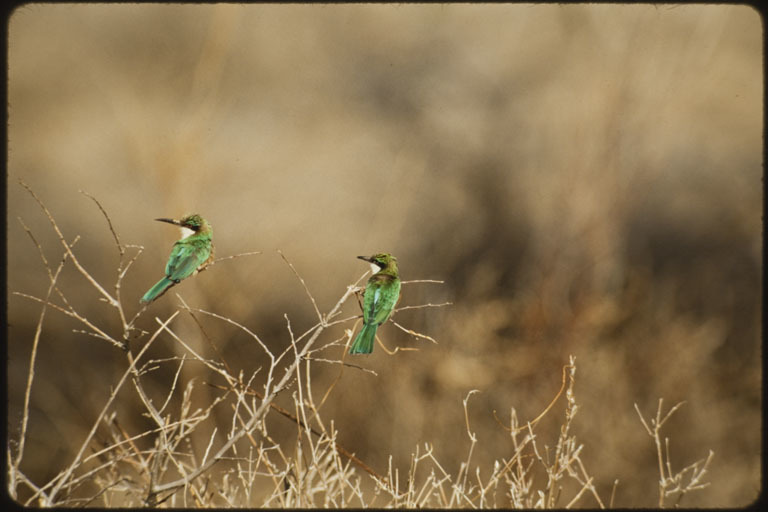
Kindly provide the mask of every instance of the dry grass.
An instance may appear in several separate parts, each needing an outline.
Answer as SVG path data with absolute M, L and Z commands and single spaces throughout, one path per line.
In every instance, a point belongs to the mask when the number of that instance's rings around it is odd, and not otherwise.
M 455 472 L 445 467 L 435 454 L 439 438 L 415 447 L 407 467 L 396 467 L 390 457 L 386 472 L 380 473 L 339 443 L 338 433 L 345 425 L 320 414 L 326 402 L 337 401 L 345 372 L 367 371 L 363 360 L 347 361 L 347 350 L 359 315 L 341 318 L 341 307 L 360 292 L 361 275 L 327 312 L 322 312 L 300 273 L 281 252 L 280 256 L 301 284 L 316 315 L 316 323 L 302 333 L 295 333 L 288 315 L 283 316 L 290 343 L 277 352 L 247 326 L 223 314 L 189 306 L 178 293 L 179 307 L 166 318 L 154 317 L 155 327 L 150 331 L 136 327 L 148 308 L 143 305 L 130 319 L 119 290 L 143 248 L 123 245 L 106 210 L 91 195 L 107 222 L 120 258 L 112 293 L 80 261 L 74 249 L 78 236 L 69 243 L 54 217 L 33 190 L 21 182 L 45 214 L 63 248 L 58 265 L 52 266 L 32 230 L 21 222 L 37 250 L 48 275 L 49 289 L 43 298 L 16 291 L 15 295 L 42 305 L 31 348 L 21 424 L 8 444 L 8 493 L 25 506 L 180 507 L 261 507 L 532 508 L 613 507 L 618 480 L 589 472 L 581 455 L 589 448 L 578 442 L 572 430 L 578 408 L 575 392 L 576 359 L 563 368 L 561 389 L 540 415 L 522 423 L 514 407 L 510 407 L 509 427 L 497 420 L 499 430 L 508 432 L 504 445 L 496 447 L 498 458 L 488 467 L 477 463 L 473 454 L 482 441 L 473 428 L 468 403 L 477 390 L 468 391 L 463 401 L 466 457 Z M 93 337 L 124 354 L 123 370 L 110 382 L 91 383 L 111 390 L 107 398 L 88 420 L 92 426 L 85 436 L 66 448 L 72 455 L 48 481 L 25 473 L 31 400 L 41 333 L 49 310 L 70 317 L 80 324 L 79 333 Z M 682 403 L 663 413 L 661 399 L 656 417 L 647 422 L 635 404 L 643 426 L 656 445 L 660 475 L 658 507 L 667 506 L 667 498 L 675 497 L 677 506 L 684 495 L 710 485 L 704 479 L 713 454 L 674 473 L 671 465 L 668 437 L 662 442 L 661 428 Z M 252 373 L 234 372 L 204 328 L 207 318 L 230 324 L 245 333 L 262 350 L 259 365 Z M 57 278 L 69 263 L 112 309 L 119 322 L 114 332 L 76 310 Z M 338 369 L 338 376 L 323 390 L 313 384 L 313 369 L 322 362 Z M 561 409 L 558 435 L 549 441 L 536 430 L 539 421 Z M 174 326 L 185 315 L 198 327 L 194 341 L 181 337 Z M 147 389 L 148 375 L 163 368 L 167 370 L 159 391 Z M 167 352 L 150 357 L 150 349 L 161 340 L 173 343 L 179 355 Z M 202 385 L 215 389 L 210 401 L 196 407 L 194 398 Z M 206 382 L 184 378 L 181 370 L 192 365 L 201 368 Z M 132 388 L 140 402 L 138 410 L 125 407 L 120 400 Z M 595 478 L 613 481 L 611 496 L 599 496 Z M 131 414 L 146 417 L 144 429 L 127 428 Z M 291 411 L 277 405 L 276 398 L 290 393 Z M 326 336 L 333 325 L 344 326 L 343 337 Z M 207 357 L 194 345 L 201 339 L 215 356 Z M 399 326 L 406 333 L 438 343 L 430 336 Z M 416 309 L 447 304 L 425 304 L 400 309 Z

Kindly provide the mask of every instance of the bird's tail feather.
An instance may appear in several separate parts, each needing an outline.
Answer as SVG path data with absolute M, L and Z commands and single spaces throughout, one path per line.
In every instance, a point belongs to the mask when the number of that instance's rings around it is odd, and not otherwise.
M 356 338 L 350 349 L 350 354 L 369 354 L 373 352 L 375 336 L 377 329 L 377 324 L 365 324 Z
M 165 291 L 176 283 L 172 280 L 166 277 L 164 277 L 149 290 L 145 294 L 140 301 L 144 303 L 149 303 L 153 301 L 162 295 Z

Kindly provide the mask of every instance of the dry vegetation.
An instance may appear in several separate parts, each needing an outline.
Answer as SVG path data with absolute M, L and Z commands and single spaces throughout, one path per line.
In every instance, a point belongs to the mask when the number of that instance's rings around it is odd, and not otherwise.
M 366 274 L 349 286 L 330 311 L 323 313 L 300 275 L 284 255 L 280 255 L 301 283 L 316 314 L 317 323 L 301 334 L 294 334 L 288 314 L 284 316 L 291 344 L 274 353 L 253 330 L 222 314 L 188 306 L 180 295 L 181 307 L 164 320 L 155 316 L 155 331 L 143 330 L 136 325 L 148 306 L 144 305 L 129 319 L 121 297 L 122 284 L 143 247 L 122 244 L 106 211 L 95 197 L 89 196 L 104 215 L 120 258 L 112 293 L 82 265 L 74 251 L 79 235 L 68 241 L 49 210 L 31 188 L 21 183 L 43 210 L 64 249 L 56 267 L 49 262 L 31 229 L 19 219 L 37 249 L 50 281 L 44 298 L 15 291 L 16 295 L 43 305 L 31 349 L 19 436 L 10 439 L 7 450 L 9 495 L 25 505 L 134 507 L 162 505 L 192 507 L 310 507 L 571 508 L 590 497 L 589 506 L 613 506 L 614 492 L 608 502 L 601 499 L 580 455 L 584 447 L 570 431 L 578 408 L 574 391 L 576 369 L 574 356 L 563 369 L 562 387 L 548 408 L 531 421 L 520 423 L 512 406 L 508 427 L 498 423 L 510 435 L 491 467 L 481 467 L 472 459 L 476 444 L 480 442 L 471 425 L 467 402 L 477 390 L 470 391 L 463 401 L 468 454 L 455 473 L 446 470 L 436 457 L 432 441 L 416 447 L 407 468 L 394 467 L 391 458 L 384 476 L 338 443 L 336 422 L 324 420 L 320 412 L 326 401 L 337 399 L 333 392 L 345 371 L 371 371 L 345 360 L 354 329 L 346 328 L 342 337 L 334 339 L 324 334 L 333 325 L 357 327 L 359 315 L 339 319 L 342 306 L 363 289 L 358 285 Z M 125 354 L 125 369 L 111 382 L 99 383 L 110 392 L 72 458 L 48 482 L 37 482 L 22 471 L 30 419 L 29 401 L 35 378 L 40 336 L 49 309 L 73 318 L 81 328 L 74 330 L 102 341 Z M 660 399 L 656 417 L 647 422 L 635 403 L 640 420 L 657 447 L 660 475 L 659 508 L 676 496 L 676 506 L 686 493 L 707 487 L 704 477 L 714 453 L 673 474 L 667 437 L 662 445 L 661 428 L 682 403 L 664 413 Z M 262 350 L 261 365 L 250 374 L 234 373 L 203 326 L 205 316 L 229 323 L 246 333 Z M 75 309 L 57 280 L 69 262 L 113 310 L 121 328 L 113 334 Z M 560 432 L 551 447 L 539 438 L 535 427 L 564 394 L 565 407 Z M 181 313 L 190 316 L 214 357 L 206 357 L 178 335 L 172 324 Z M 152 424 L 147 430 L 134 432 L 124 426 L 133 412 L 122 407 L 120 398 L 132 387 L 143 406 L 141 413 Z M 320 361 L 339 366 L 339 374 L 326 390 L 316 390 L 312 383 L 313 369 Z M 169 369 L 158 393 L 147 391 L 147 375 L 163 368 Z M 216 388 L 209 403 L 195 408 L 193 397 L 201 384 Z M 204 383 L 180 378 L 184 366 L 203 367 Z M 159 339 L 178 345 L 178 356 L 170 346 L 152 358 L 147 355 Z M 280 394 L 290 394 L 294 409 L 288 411 L 275 403 Z M 270 432 L 289 428 L 296 433 L 280 443 Z M 435 342 L 431 337 L 399 326 L 406 333 Z M 216 423 L 215 410 L 227 418 L 225 424 Z M 426 304 L 401 308 L 416 309 L 449 304 Z M 370 475 L 374 487 L 367 489 L 362 480 Z M 215 263 L 258 252 L 220 258 Z
M 9 19 L 8 86 L 8 490 L 20 503 L 81 505 L 408 506 L 741 507 L 761 495 L 761 338 L 763 114 L 763 23 L 754 9 L 733 5 L 313 5 L 26 4 Z M 365 268 L 355 256 L 380 251 L 395 253 L 405 282 L 399 312 L 379 332 L 381 344 L 370 357 L 351 357 L 344 352 L 360 312 L 356 291 Z M 137 300 L 159 277 L 177 231 L 151 219 L 198 212 L 212 223 L 218 263 L 142 310 Z

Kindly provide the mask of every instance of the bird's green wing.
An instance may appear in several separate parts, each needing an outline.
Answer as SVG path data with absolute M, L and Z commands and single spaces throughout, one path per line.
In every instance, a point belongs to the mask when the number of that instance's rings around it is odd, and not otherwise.
M 204 245 L 179 241 L 174 246 L 166 267 L 166 275 L 170 280 L 179 281 L 188 277 L 210 256 L 210 248 L 209 244 Z
M 400 285 L 400 279 L 383 278 L 388 276 L 382 276 L 382 278 L 370 279 L 366 286 L 366 290 L 364 296 L 364 322 L 368 324 L 381 324 L 387 320 L 391 313 L 399 297 Z

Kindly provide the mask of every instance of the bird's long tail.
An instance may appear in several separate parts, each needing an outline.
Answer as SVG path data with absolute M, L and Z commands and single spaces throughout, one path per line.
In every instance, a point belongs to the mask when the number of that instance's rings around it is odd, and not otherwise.
M 140 300 L 140 302 L 145 303 L 149 303 L 153 301 L 162 295 L 165 291 L 176 283 L 176 282 L 166 277 L 164 277 L 149 290 L 145 294 Z
M 375 324 L 364 324 L 360 332 L 357 336 L 350 349 L 350 354 L 370 354 L 373 350 L 375 337 L 378 325 L 374 323 Z

